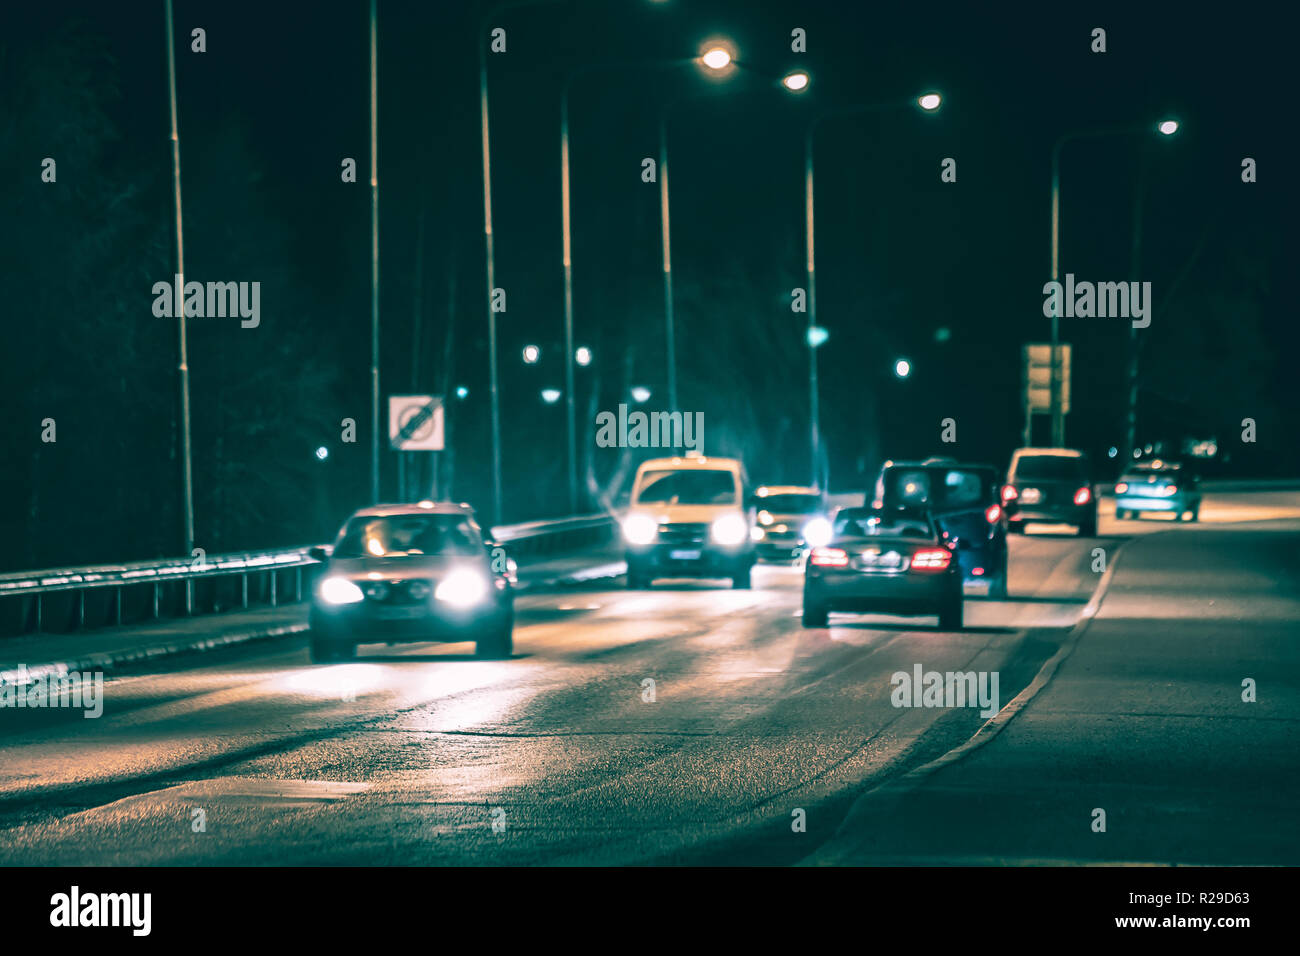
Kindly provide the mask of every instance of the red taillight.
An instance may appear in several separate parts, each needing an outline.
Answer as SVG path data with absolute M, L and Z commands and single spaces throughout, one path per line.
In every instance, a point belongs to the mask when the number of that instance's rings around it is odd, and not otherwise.
M 1001 517 L 1002 513 L 1002 509 L 999 505 L 995 504 L 988 507 L 985 512 L 986 519 L 988 523 L 993 524 L 997 523 Z
M 848 554 L 843 549 L 826 547 L 817 547 L 812 550 L 809 559 L 811 564 L 826 567 L 843 567 L 848 565 L 849 561 Z
M 1114 491 L 1119 494 L 1127 492 L 1128 488 L 1128 484 L 1124 482 L 1120 482 L 1115 486 Z
M 1074 503 L 1077 505 L 1083 505 L 1088 503 L 1091 499 L 1091 492 L 1089 487 L 1083 487 L 1078 490 L 1074 496 Z
M 911 568 L 920 571 L 940 571 L 948 569 L 951 559 L 951 552 L 945 548 L 934 548 L 917 551 L 911 558 Z
M 1016 499 L 1018 496 L 1018 490 L 1012 485 L 1005 485 L 1002 490 L 1001 495 L 1003 503 Z

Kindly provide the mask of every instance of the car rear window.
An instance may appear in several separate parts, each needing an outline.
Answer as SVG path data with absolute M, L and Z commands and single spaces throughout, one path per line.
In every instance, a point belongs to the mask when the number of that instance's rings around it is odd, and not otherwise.
M 877 496 L 886 508 L 901 507 L 927 507 L 934 510 L 953 510 L 968 507 L 981 507 L 992 499 L 994 482 L 992 473 L 984 470 L 940 467 L 909 468 L 898 467 L 886 469 L 882 478 L 883 488 L 878 489 Z
M 1087 460 L 1081 457 L 1058 455 L 1022 455 L 1014 464 L 1014 477 L 1018 480 L 1053 480 L 1086 479 L 1088 471 Z
M 903 514 L 871 509 L 844 509 L 837 514 L 833 527 L 834 536 L 865 537 L 893 537 L 927 539 L 933 538 L 935 533 L 928 519 L 922 514 Z

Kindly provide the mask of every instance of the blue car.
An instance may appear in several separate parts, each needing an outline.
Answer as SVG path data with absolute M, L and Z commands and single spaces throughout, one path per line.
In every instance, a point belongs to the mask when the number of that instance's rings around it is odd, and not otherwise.
M 986 587 L 989 598 L 1006 598 L 1008 577 L 1007 516 L 999 498 L 1000 474 L 990 465 L 957 462 L 951 458 L 934 457 L 921 461 L 888 461 L 882 466 L 873 493 L 866 496 L 864 505 L 875 509 L 922 508 L 931 514 L 943 540 L 953 546 L 956 566 L 964 582 L 979 588 Z
M 1172 515 L 1177 521 L 1185 517 L 1194 522 L 1198 520 L 1202 496 L 1197 478 L 1179 463 L 1160 459 L 1153 460 L 1133 466 L 1121 476 L 1114 489 L 1117 519 L 1124 520 L 1138 517 L 1148 512 Z

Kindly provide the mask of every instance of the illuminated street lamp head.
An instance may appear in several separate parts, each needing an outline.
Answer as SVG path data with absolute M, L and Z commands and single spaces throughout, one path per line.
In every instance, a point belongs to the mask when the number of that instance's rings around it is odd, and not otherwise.
M 536 364 L 540 358 L 540 348 L 535 345 L 526 345 L 523 350 L 523 361 L 527 364 Z
M 541 389 L 541 397 L 546 404 L 555 404 L 560 398 L 562 394 L 558 389 L 551 388 Z
M 1157 129 L 1162 135 L 1169 136 L 1173 135 L 1179 129 L 1179 123 L 1175 120 L 1171 119 L 1167 119 L 1162 121 L 1158 124 Z
M 719 45 L 715 45 L 707 49 L 701 58 L 702 63 L 711 70 L 720 71 L 732 63 L 732 53 L 724 47 Z
M 631 389 L 631 394 L 634 400 L 639 403 L 643 403 L 649 400 L 651 396 L 651 391 L 647 388 L 643 386 L 636 386 Z
M 917 102 L 922 109 L 928 112 L 936 111 L 940 106 L 942 102 L 942 98 L 940 94 L 936 92 L 929 92 L 918 97 Z
M 910 374 L 911 370 L 911 366 L 909 361 L 905 359 L 900 359 L 895 362 L 894 371 L 897 377 L 901 379 L 907 378 Z
M 783 77 L 782 83 L 786 88 L 792 92 L 800 92 L 804 90 L 808 87 L 810 81 L 807 73 L 802 71 L 795 71 Z
M 584 346 L 575 350 L 575 359 L 578 365 L 586 367 L 589 366 L 592 360 L 592 353 L 590 348 Z

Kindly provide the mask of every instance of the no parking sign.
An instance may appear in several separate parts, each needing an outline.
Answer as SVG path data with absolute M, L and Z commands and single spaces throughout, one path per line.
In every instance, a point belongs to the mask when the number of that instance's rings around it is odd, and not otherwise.
M 438 396 L 420 395 L 394 395 L 389 397 L 389 427 L 390 443 L 393 448 L 401 450 L 443 450 L 444 426 L 442 397 Z

